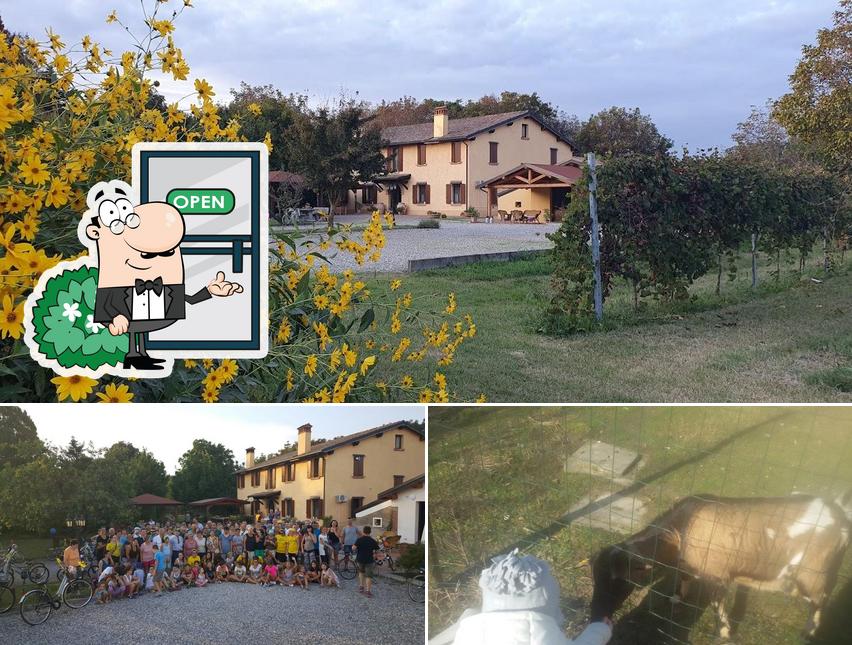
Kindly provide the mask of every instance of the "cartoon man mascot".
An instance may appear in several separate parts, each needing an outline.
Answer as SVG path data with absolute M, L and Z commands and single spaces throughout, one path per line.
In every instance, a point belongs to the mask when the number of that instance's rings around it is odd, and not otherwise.
M 173 360 L 149 356 L 146 348 L 146 334 L 163 329 L 186 317 L 186 305 L 196 305 L 214 297 L 226 297 L 244 292 L 240 284 L 227 281 L 222 271 L 202 289 L 192 295 L 185 292 L 183 260 L 180 247 L 185 231 L 184 216 L 173 206 L 164 202 L 133 203 L 133 190 L 124 181 L 98 182 L 87 194 L 88 209 L 78 225 L 78 237 L 88 250 L 88 256 L 60 264 L 43 274 L 27 302 L 25 317 L 26 341 L 35 360 L 63 375 L 82 374 L 97 377 L 106 374 L 125 376 L 164 376 L 171 372 Z

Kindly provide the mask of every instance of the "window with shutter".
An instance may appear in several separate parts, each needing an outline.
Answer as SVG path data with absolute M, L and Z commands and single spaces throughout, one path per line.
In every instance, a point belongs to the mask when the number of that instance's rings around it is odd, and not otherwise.
M 364 455 L 353 455 L 353 477 L 359 477 L 359 478 L 364 476 Z
M 464 183 L 460 184 L 460 203 L 465 204 L 466 202 L 466 186 Z
M 446 187 L 446 202 L 447 204 L 451 204 L 453 203 L 452 198 L 452 184 L 447 184 Z
M 559 162 L 557 160 L 558 154 L 558 149 L 556 148 L 550 148 L 550 164 L 555 165 Z
M 522 124 L 521 129 L 521 138 L 524 139 L 528 139 L 528 124 Z
M 461 190 L 462 183 L 458 182 L 451 183 L 451 204 L 458 204 L 462 203 Z
M 425 204 L 430 204 L 430 188 L 429 184 L 425 184 L 425 188 L 424 201 Z
M 396 172 L 403 172 L 403 147 L 398 145 L 397 149 L 398 153 L 397 158 L 397 165 Z
M 489 164 L 498 164 L 498 142 L 489 142 Z
M 397 450 L 403 450 L 403 445 L 404 435 L 400 434 L 396 434 L 394 440 L 394 449 Z
M 451 147 L 451 163 L 461 163 L 461 150 L 462 142 L 452 142 Z
M 417 151 L 417 165 L 426 165 L 426 144 L 418 144 Z
M 312 500 L 308 499 L 307 501 L 306 499 L 306 519 L 310 519 L 312 516 Z
M 364 497 L 352 497 L 350 500 L 350 512 L 349 517 L 354 518 L 356 514 L 364 504 Z

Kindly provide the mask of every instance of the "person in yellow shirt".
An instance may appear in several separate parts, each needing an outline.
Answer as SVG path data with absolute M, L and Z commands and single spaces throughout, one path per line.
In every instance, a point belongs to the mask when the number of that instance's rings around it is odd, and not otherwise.
M 278 526 L 276 530 L 275 539 L 275 559 L 278 564 L 284 564 L 287 559 L 287 542 L 285 534 L 285 530 L 283 526 Z
M 110 555 L 112 559 L 114 564 L 118 564 L 121 551 L 121 545 L 119 539 L 117 535 L 113 534 L 110 539 L 106 546 L 106 552 Z
M 299 548 L 299 540 L 295 528 L 291 527 L 286 530 L 285 540 L 287 547 L 287 553 L 288 557 L 291 561 L 296 562 Z

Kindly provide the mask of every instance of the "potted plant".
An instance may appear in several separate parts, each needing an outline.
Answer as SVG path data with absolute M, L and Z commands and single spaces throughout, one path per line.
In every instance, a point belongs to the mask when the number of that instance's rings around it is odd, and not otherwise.
M 470 223 L 476 223 L 480 214 L 476 208 L 471 206 L 464 210 L 464 214 L 470 218 Z
M 396 212 L 398 215 L 402 215 L 404 216 L 407 212 L 408 207 L 407 204 L 401 202 L 397 204 L 396 208 Z

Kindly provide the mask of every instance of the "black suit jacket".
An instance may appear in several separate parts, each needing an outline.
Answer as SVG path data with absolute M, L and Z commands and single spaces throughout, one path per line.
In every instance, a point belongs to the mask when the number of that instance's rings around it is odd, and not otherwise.
M 119 314 L 124 315 L 128 320 L 132 320 L 133 286 L 121 287 L 97 288 L 94 319 L 97 323 L 109 323 Z M 191 295 L 186 295 L 184 284 L 176 284 L 172 285 L 164 285 L 164 300 L 165 320 L 177 320 L 186 318 L 185 303 L 196 304 L 212 297 L 210 293 L 206 287 Z

